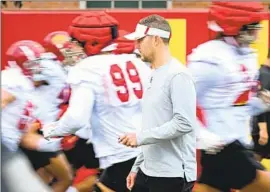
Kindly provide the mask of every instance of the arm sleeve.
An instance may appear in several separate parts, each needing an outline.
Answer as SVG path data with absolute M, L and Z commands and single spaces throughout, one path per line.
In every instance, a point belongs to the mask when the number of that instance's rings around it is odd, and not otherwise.
M 219 79 L 220 75 L 219 69 L 217 64 L 213 63 L 201 62 L 197 61 L 195 62 L 191 62 L 187 65 L 194 79 L 197 97 L 198 98 L 197 103 L 197 121 L 199 124 L 198 128 L 202 128 L 205 124 L 205 118 L 204 114 L 203 109 L 201 106 L 199 99 L 204 97 L 204 94 L 208 92 L 209 87 L 213 87 L 216 80 Z
M 78 130 L 85 127 L 90 126 L 90 120 L 93 108 L 94 102 L 95 99 L 93 90 L 89 86 L 82 84 L 77 87 L 73 88 L 72 87 L 72 92 L 70 100 L 69 106 L 66 112 L 62 117 L 56 124 L 56 127 L 53 132 L 53 135 L 57 136 L 61 136 L 74 133 Z
M 197 98 L 203 98 L 205 93 L 207 93 L 207 92 L 210 86 L 211 87 L 215 86 L 215 82 L 217 82 L 222 76 L 223 71 L 219 68 L 218 64 L 214 63 L 198 61 L 194 62 L 191 62 L 187 65 L 194 79 L 197 94 Z M 205 110 L 201 106 L 199 99 L 197 102 L 197 121 L 196 132 L 197 148 L 200 149 L 206 149 L 211 145 L 213 144 L 213 140 L 219 142 L 220 138 L 215 134 L 208 130 L 205 126 L 205 119 L 203 110 Z M 210 143 L 205 141 L 211 141 Z
M 196 93 L 193 82 L 191 76 L 184 73 L 176 74 L 171 80 L 170 85 L 170 98 L 172 103 L 173 113 L 173 118 L 169 121 L 160 126 L 149 129 L 143 131 L 138 134 L 138 144 L 141 145 L 148 144 L 152 144 L 158 142 L 162 140 L 170 140 L 190 132 L 195 128 L 193 123 L 196 119 Z
M 141 152 L 137 157 L 131 169 L 131 172 L 137 173 L 139 169 L 140 166 L 144 160 L 143 153 Z

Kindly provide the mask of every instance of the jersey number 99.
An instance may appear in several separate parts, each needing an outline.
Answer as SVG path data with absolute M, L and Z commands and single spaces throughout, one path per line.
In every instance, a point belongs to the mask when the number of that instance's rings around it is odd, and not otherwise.
M 125 78 L 125 76 L 122 69 L 117 64 L 113 64 L 110 68 L 110 74 L 114 85 L 119 88 L 117 91 L 117 95 L 120 101 L 123 102 L 127 102 L 129 101 L 130 93 L 128 86 L 127 81 Z M 125 69 L 128 75 L 128 77 L 133 86 L 132 87 L 133 92 L 138 99 L 141 99 L 143 94 L 143 89 L 140 77 L 137 69 L 135 65 L 130 61 L 128 61 L 127 63 L 126 61 Z

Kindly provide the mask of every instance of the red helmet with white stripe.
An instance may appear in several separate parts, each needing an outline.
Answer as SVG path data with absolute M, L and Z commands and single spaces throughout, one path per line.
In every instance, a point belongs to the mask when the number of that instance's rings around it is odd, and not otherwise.
M 29 40 L 24 40 L 16 42 L 9 47 L 6 53 L 8 61 L 8 65 L 10 66 L 15 65 L 13 64 L 20 66 L 24 74 L 28 76 L 32 76 L 37 73 L 40 73 L 41 68 L 40 67 L 39 61 L 42 54 L 45 53 L 45 49 L 37 42 Z
M 58 60 L 62 62 L 62 64 L 67 65 L 73 65 L 80 61 L 82 59 L 86 57 L 86 55 L 84 52 L 83 48 L 73 41 L 71 41 L 71 37 L 69 36 L 68 32 L 64 31 L 56 31 L 48 34 L 44 39 L 44 46 L 48 52 L 52 52 L 56 55 Z
M 67 32 L 65 31 L 55 31 L 50 33 L 45 36 L 43 45 L 46 50 L 46 51 L 54 53 L 57 57 L 57 59 L 61 61 L 64 60 L 64 57 L 60 50 L 62 47 L 63 49 L 63 45 L 71 40 L 71 38 Z

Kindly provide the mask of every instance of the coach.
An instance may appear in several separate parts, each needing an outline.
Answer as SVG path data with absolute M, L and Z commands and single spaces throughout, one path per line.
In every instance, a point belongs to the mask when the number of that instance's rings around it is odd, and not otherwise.
M 195 136 L 196 116 L 196 94 L 194 84 L 191 76 L 184 65 L 170 55 L 169 45 L 171 34 L 171 29 L 169 24 L 166 19 L 158 15 L 151 15 L 140 20 L 134 32 L 126 36 L 126 38 L 136 40 L 138 49 L 140 52 L 143 60 L 150 63 L 153 70 L 149 85 L 145 91 L 142 106 L 142 113 L 143 119 L 141 132 L 135 133 L 130 133 L 120 137 L 119 142 L 127 146 L 132 147 L 141 146 L 142 152 L 138 157 L 127 179 L 127 186 L 133 192 L 191 192 L 196 178 L 196 140 Z

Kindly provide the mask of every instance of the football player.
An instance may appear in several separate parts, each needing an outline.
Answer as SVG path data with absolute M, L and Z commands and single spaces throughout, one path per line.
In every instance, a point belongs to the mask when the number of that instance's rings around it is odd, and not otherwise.
M 15 150 L 20 143 L 22 149 L 30 160 L 35 170 L 39 171 L 42 167 L 52 174 L 58 181 L 53 186 L 54 191 L 65 191 L 70 184 L 71 176 L 66 161 L 59 157 L 57 152 L 63 149 L 63 140 L 60 138 L 49 141 L 43 138 L 41 134 L 37 134 L 34 130 L 39 129 L 42 121 L 46 122 L 47 116 L 51 116 L 48 113 L 41 115 L 36 113 L 45 102 L 49 99 L 48 96 L 43 99 L 36 102 L 36 98 L 40 98 L 40 94 L 36 95 L 38 89 L 42 89 L 42 86 L 48 85 L 48 81 L 45 81 L 44 77 L 49 74 L 54 75 L 51 69 L 52 64 L 48 58 L 50 55 L 46 54 L 44 48 L 39 43 L 29 40 L 19 41 L 10 46 L 7 52 L 9 69 L 2 71 L 2 90 L 5 94 L 4 102 L 5 106 L 2 117 L 3 127 L 3 140 L 11 149 Z M 13 122 L 9 120 L 13 118 Z
M 96 175 L 98 172 L 99 163 L 97 158 L 95 158 L 94 150 L 92 144 L 86 142 L 89 138 L 89 131 L 87 127 L 83 129 L 79 129 L 76 133 L 64 136 L 65 143 L 75 146 L 69 150 L 65 150 L 64 152 L 68 160 L 74 169 L 75 173 L 75 177 L 73 181 L 74 186 L 72 190 L 85 191 L 89 191 L 92 187 L 96 179 Z M 79 45 L 77 41 L 72 40 L 70 36 L 67 32 L 63 31 L 56 31 L 50 33 L 44 38 L 44 42 L 43 44 L 47 51 L 52 53 L 56 55 L 60 65 L 64 68 L 67 74 L 80 60 L 86 57 L 83 47 Z M 67 110 L 69 103 L 69 97 L 63 97 L 66 98 L 66 102 L 62 103 L 60 107 L 61 110 L 58 116 L 57 120 L 61 118 Z M 71 92 L 71 89 L 66 89 L 66 92 L 62 92 L 61 96 L 70 96 Z M 69 190 L 71 191 L 71 187 Z
M 69 73 L 68 81 L 72 86 L 72 94 L 69 107 L 67 111 L 59 121 L 52 125 L 45 127 L 46 135 L 50 137 L 55 136 L 60 136 L 73 133 L 79 129 L 88 128 L 88 133 L 92 133 L 91 140 L 95 149 L 96 156 L 100 161 L 100 167 L 105 170 L 103 175 L 99 180 L 101 183 L 114 191 L 126 191 L 126 178 L 134 162 L 136 157 L 139 153 L 139 149 L 132 148 L 128 148 L 118 143 L 119 136 L 127 132 L 135 131 L 140 128 L 141 116 L 141 101 L 146 84 L 151 70 L 139 59 L 133 54 L 119 54 L 119 49 L 112 50 L 108 49 L 103 49 L 110 44 L 115 43 L 115 40 L 118 36 L 118 23 L 115 19 L 104 12 L 92 12 L 94 13 L 84 14 L 74 19 L 70 28 L 70 36 L 75 39 L 83 46 L 88 57 L 77 64 Z M 134 44 L 130 50 L 130 45 L 122 44 L 126 52 L 133 52 Z
M 261 97 L 255 97 L 254 89 L 257 85 L 257 55 L 255 51 L 249 47 L 257 38 L 259 30 L 261 27 L 260 22 L 265 18 L 265 14 L 262 4 L 258 2 L 219 2 L 215 1 L 210 7 L 209 28 L 218 33 L 216 38 L 200 45 L 188 56 L 188 66 L 195 79 L 198 103 L 201 114 L 202 123 L 212 135 L 203 139 L 202 135 L 198 134 L 198 144 L 205 144 L 213 140 L 218 141 L 214 147 L 210 145 L 198 146 L 202 149 L 201 162 L 203 168 L 196 191 L 205 192 L 229 191 L 231 189 L 240 189 L 244 192 L 253 192 L 257 191 L 264 192 L 270 191 L 270 173 L 265 171 L 261 165 L 254 159 L 253 155 L 248 149 L 249 141 L 247 127 L 247 123 L 250 115 L 257 114 L 266 110 L 269 106 L 269 99 L 266 92 L 260 92 Z

